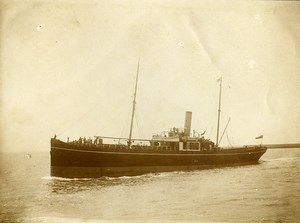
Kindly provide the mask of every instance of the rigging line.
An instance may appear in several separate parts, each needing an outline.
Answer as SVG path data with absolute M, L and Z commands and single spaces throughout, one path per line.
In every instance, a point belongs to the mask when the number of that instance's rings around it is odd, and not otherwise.
M 226 133 L 227 140 L 230 146 L 233 147 L 228 136 L 227 130 Z
M 130 107 L 126 107 L 128 108 L 127 111 L 126 116 L 127 118 L 124 122 L 123 127 L 121 131 L 120 136 L 128 135 L 127 134 L 127 132 L 126 131 L 128 127 L 130 124 L 130 115 L 131 109 Z
M 230 116 L 224 130 L 218 143 L 218 146 L 221 142 L 225 132 L 227 129 L 229 123 L 231 119 Z
M 139 116 L 140 118 L 139 113 L 139 109 L 136 109 L 135 124 L 136 122 L 137 129 L 137 133 L 140 139 L 142 134 L 143 136 L 143 133 L 140 127 L 140 123 L 139 120 L 140 120 Z
M 80 121 L 87 117 L 91 112 L 97 108 L 98 103 L 95 103 L 91 108 L 82 114 L 77 118 L 75 119 L 77 120 L 71 120 L 73 121 L 69 122 L 69 126 L 68 124 L 67 127 L 62 130 L 64 131 L 59 131 L 59 133 L 55 135 L 60 136 L 64 134 L 64 133 L 70 129 L 72 129 L 70 128 L 76 125 L 74 124 L 80 124 L 79 121 Z M 113 117 L 118 117 L 121 113 L 122 112 L 122 108 L 118 113 L 118 114 Z M 116 121 L 116 118 L 114 118 L 112 121 L 112 123 L 115 119 Z M 86 124 L 86 122 L 84 123 L 80 123 L 82 124 Z M 106 127 L 105 125 L 104 128 Z
M 138 133 L 139 137 L 145 136 L 143 129 L 143 122 L 140 120 L 143 120 L 139 118 L 141 117 L 140 114 L 139 109 L 137 109 L 136 119 L 136 123 L 138 128 Z
M 96 104 L 95 103 L 93 107 L 92 107 L 87 111 L 81 115 L 75 120 L 77 121 L 72 120 L 72 122 L 70 121 L 68 125 L 61 131 L 60 130 L 58 134 L 55 135 L 60 136 L 63 134 L 72 127 L 76 124 L 78 124 L 77 120 L 78 121 L 79 121 L 83 119 L 85 117 L 93 110 L 96 108 Z
M 131 120 L 130 116 L 131 110 L 131 106 L 126 105 L 126 108 L 128 109 L 121 109 L 122 111 L 127 110 L 126 116 L 123 117 L 128 117 L 123 119 L 124 120 L 123 124 L 124 122 L 122 130 L 119 132 L 119 136 L 121 137 L 127 134 L 128 134 L 127 131 L 128 126 L 130 126 L 130 122 Z M 125 108 L 125 105 L 124 106 Z
M 115 114 L 112 118 L 109 123 L 105 123 L 107 124 L 101 126 L 101 128 L 102 130 L 107 128 L 109 124 L 110 126 L 112 123 L 116 123 L 117 121 L 117 117 L 120 117 L 120 113 L 121 115 L 123 111 L 123 107 L 121 106 L 118 112 L 118 113 Z M 95 135 L 99 135 L 99 131 L 98 130 L 95 134 Z M 116 112 L 116 109 L 115 108 L 112 112 L 113 114 L 115 110 Z
M 210 62 L 206 67 L 204 72 L 201 72 L 203 76 L 206 76 L 207 72 L 208 74 L 209 69 L 212 65 L 212 64 L 211 60 Z
M 140 133 L 140 131 L 138 121 L 136 117 L 134 119 L 137 129 L 137 131 L 136 131 L 139 138 L 141 138 Z
M 210 128 L 208 136 L 210 138 L 212 138 L 212 132 L 214 132 L 214 127 L 216 123 L 216 118 L 211 126 L 210 124 Z

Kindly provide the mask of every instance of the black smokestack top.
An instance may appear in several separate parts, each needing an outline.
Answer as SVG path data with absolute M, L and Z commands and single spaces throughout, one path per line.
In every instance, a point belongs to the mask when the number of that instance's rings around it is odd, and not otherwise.
M 191 126 L 192 116 L 192 112 L 188 111 L 186 111 L 185 119 L 184 130 L 184 135 L 186 136 L 190 136 Z

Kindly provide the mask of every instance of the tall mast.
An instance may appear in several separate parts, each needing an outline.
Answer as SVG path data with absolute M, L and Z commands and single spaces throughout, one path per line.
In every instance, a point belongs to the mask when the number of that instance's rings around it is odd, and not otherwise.
M 135 89 L 133 103 L 132 112 L 131 121 L 130 130 L 128 142 L 128 146 L 131 146 L 131 140 L 132 134 L 133 122 L 135 110 L 136 100 L 137 84 L 138 80 L 139 66 L 139 62 L 138 60 L 137 72 L 135 85 Z
M 216 147 L 218 147 L 219 139 L 219 127 L 220 121 L 221 105 L 221 96 L 222 82 L 222 78 L 221 76 L 218 80 L 218 82 L 220 82 L 219 98 L 219 101 L 218 114 L 217 130 L 217 136 L 216 143 Z

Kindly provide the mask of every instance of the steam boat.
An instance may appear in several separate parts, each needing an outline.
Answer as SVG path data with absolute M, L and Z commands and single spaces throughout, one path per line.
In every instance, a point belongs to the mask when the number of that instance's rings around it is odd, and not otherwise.
M 184 129 L 172 128 L 169 131 L 159 135 L 153 135 L 151 139 L 132 139 L 132 131 L 135 109 L 139 67 L 138 63 L 133 104 L 129 137 L 125 138 L 96 136 L 92 139 L 78 138 L 80 140 L 63 142 L 55 137 L 51 139 L 51 176 L 70 178 L 82 178 L 109 176 L 125 176 L 138 175 L 151 172 L 162 172 L 184 170 L 192 170 L 223 166 L 241 165 L 257 163 L 261 156 L 266 152 L 267 148 L 261 145 L 226 148 L 219 147 L 220 142 L 219 137 L 219 131 L 222 81 L 221 77 L 219 80 L 220 86 L 217 134 L 216 144 L 195 131 L 191 135 L 191 130 L 192 112 L 187 111 L 185 115 Z M 104 141 L 117 140 L 120 142 L 112 144 Z M 121 143 L 122 139 L 124 143 Z

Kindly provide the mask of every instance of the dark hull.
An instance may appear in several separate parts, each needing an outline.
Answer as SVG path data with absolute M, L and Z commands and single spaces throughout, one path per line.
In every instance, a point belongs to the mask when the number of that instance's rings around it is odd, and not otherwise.
M 124 176 L 137 175 L 152 172 L 163 172 L 181 170 L 189 170 L 202 169 L 211 167 L 224 166 L 241 165 L 257 163 L 260 158 L 266 151 L 266 147 L 237 148 L 233 149 L 224 149 L 200 151 L 158 150 L 154 148 L 143 149 L 139 148 L 134 149 L 130 149 L 125 146 L 104 145 L 100 147 L 92 145 L 76 145 L 62 142 L 62 141 L 51 139 L 51 176 L 72 178 L 87 177 L 116 176 Z

